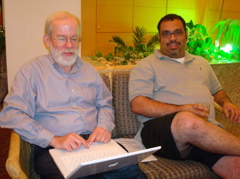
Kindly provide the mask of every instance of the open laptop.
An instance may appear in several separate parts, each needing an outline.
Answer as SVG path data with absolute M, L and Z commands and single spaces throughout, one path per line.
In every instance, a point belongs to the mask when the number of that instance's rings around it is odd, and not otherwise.
M 155 152 L 161 148 L 160 146 L 152 148 L 140 150 L 128 153 L 126 150 L 113 140 L 109 140 L 111 141 L 107 143 L 95 142 L 91 145 L 89 149 L 84 148 L 83 146 L 70 152 L 62 149 L 53 149 L 49 150 L 50 154 L 64 177 L 68 179 L 72 179 L 80 177 L 87 176 L 112 170 L 135 164 L 141 161 Z

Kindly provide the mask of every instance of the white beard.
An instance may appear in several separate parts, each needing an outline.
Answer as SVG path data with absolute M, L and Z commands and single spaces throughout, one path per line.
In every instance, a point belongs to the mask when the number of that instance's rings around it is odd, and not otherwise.
M 67 50 L 63 49 L 65 50 L 58 50 L 51 45 L 50 46 L 50 54 L 51 54 L 53 59 L 55 62 L 56 63 L 63 66 L 72 66 L 76 61 L 78 54 L 79 50 L 71 49 Z M 74 53 L 73 56 L 65 57 L 61 54 L 65 52 L 72 52 Z

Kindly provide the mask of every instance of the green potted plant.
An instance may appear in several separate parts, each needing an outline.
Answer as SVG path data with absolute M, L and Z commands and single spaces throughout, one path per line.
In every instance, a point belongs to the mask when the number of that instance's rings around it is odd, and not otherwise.
M 234 53 L 236 61 L 240 61 L 240 19 L 226 19 L 224 20 L 218 21 L 213 28 L 212 33 L 215 31 L 217 31 L 216 35 L 216 39 L 218 42 L 220 46 L 227 45 L 225 44 L 229 44 L 232 46 L 232 50 Z
M 225 19 L 227 20 L 222 20 L 217 22 L 213 28 L 212 32 L 215 32 L 213 31 L 217 30 L 217 34 L 216 38 L 218 41 L 222 41 L 222 43 L 229 43 L 234 46 L 239 47 L 240 45 L 240 19 Z
M 196 55 L 202 56 L 203 57 L 209 61 L 211 61 L 211 55 L 215 48 L 213 44 L 212 46 L 212 38 L 208 36 L 206 28 L 203 25 L 199 24 L 195 24 L 194 26 L 192 19 L 189 23 L 186 23 L 188 34 L 188 39 L 187 48 L 186 50 L 190 53 Z
M 240 60 L 239 58 L 238 51 L 234 49 L 230 51 L 225 51 L 221 48 L 217 46 L 217 47 L 213 44 L 213 40 L 212 39 L 208 34 L 205 26 L 204 26 L 200 24 L 193 24 L 193 23 L 192 19 L 189 23 L 187 23 L 188 36 L 187 51 L 192 54 L 201 56 L 203 57 L 208 61 L 212 63 L 222 63 Z
M 151 54 L 154 50 L 158 44 L 158 34 L 156 34 L 150 38 L 151 39 L 147 42 L 146 43 L 146 38 L 147 32 L 145 28 L 141 27 L 136 27 L 133 32 L 133 37 L 132 35 L 133 41 L 133 46 L 129 46 L 125 43 L 121 37 L 117 36 L 113 36 L 111 40 L 108 41 L 117 45 L 115 46 L 114 50 L 114 54 L 110 53 L 103 57 L 102 56 L 101 52 L 97 51 L 94 57 L 93 55 L 92 57 L 93 60 L 100 60 L 98 61 L 104 60 L 108 61 L 110 65 L 120 65 L 135 64 L 140 60 L 145 57 Z

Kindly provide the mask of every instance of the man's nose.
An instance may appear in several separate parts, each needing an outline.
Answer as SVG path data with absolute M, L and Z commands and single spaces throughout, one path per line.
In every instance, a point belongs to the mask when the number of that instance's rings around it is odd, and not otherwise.
M 73 45 L 73 43 L 72 43 L 70 38 L 68 38 L 67 37 L 65 46 L 68 47 L 72 47 Z

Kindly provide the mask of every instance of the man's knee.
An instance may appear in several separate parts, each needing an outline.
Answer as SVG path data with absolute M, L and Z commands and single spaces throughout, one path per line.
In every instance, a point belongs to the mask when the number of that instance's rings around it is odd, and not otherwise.
M 186 111 L 182 111 L 178 113 L 177 113 L 174 118 L 172 122 L 171 129 L 173 136 L 175 140 L 179 140 L 181 141 L 182 139 L 186 140 L 186 137 L 189 136 L 190 136 L 195 133 L 196 130 L 199 130 L 199 128 L 204 127 L 204 122 L 206 121 L 200 120 L 199 120 L 197 116 L 191 112 Z
M 198 119 L 197 115 L 194 114 L 194 113 L 187 111 L 182 111 L 178 113 L 177 113 L 174 118 L 172 124 L 173 127 L 175 124 L 175 127 L 183 129 L 192 129 L 196 127 L 199 127 L 199 123 L 203 122 L 202 121 Z

